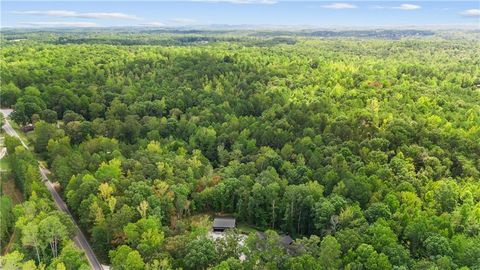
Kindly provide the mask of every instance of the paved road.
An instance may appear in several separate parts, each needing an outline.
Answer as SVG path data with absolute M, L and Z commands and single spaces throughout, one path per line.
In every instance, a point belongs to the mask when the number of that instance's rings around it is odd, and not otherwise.
M 46 175 L 50 173 L 49 170 L 39 165 L 39 168 L 42 179 L 47 187 L 47 188 L 52 195 L 57 206 L 60 210 L 68 214 L 74 224 L 77 228 L 77 234 L 74 239 L 74 241 L 78 247 L 80 247 L 85 253 L 90 265 L 92 269 L 97 270 L 102 270 L 104 269 L 102 265 L 98 260 L 95 255 L 82 231 L 81 231 L 69 210 L 68 207 L 57 192 L 52 184 Z
M 51 173 L 47 169 L 39 165 L 39 170 L 43 181 L 53 198 L 57 207 L 62 211 L 68 214 L 71 219 L 76 227 L 77 231 L 77 234 L 74 239 L 73 239 L 77 246 L 82 249 L 85 253 L 88 261 L 92 269 L 97 270 L 103 270 L 104 268 L 95 255 L 82 231 L 81 231 L 70 212 L 66 204 L 57 192 L 48 178 L 47 174 Z M 7 119 L 5 119 L 5 123 L 3 127 L 7 134 L 17 137 L 25 148 L 28 149 L 28 147 L 22 140 L 17 133 L 11 126 Z M 11 113 L 11 109 L 0 109 L 0 112 L 6 117 Z
M 11 109 L 0 109 L 0 112 L 4 115 L 5 119 L 5 123 L 2 128 L 6 131 L 6 133 L 19 139 L 22 145 L 27 149 L 29 149 L 28 147 L 23 140 L 22 141 L 18 134 L 12 127 L 9 122 L 6 118 L 9 116 L 12 111 Z
M 7 149 L 4 147 L 2 149 L 1 147 L 0 154 L 0 159 L 1 159 L 5 156 L 6 152 Z

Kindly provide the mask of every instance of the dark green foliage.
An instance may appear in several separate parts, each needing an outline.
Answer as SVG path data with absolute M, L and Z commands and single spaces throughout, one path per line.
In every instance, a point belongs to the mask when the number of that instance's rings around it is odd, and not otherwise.
M 36 125 L 35 151 L 44 156 L 62 188 L 63 195 L 79 223 L 91 237 L 92 245 L 100 257 L 119 269 L 167 269 L 177 267 L 188 269 L 374 269 L 478 268 L 480 221 L 480 186 L 477 180 L 480 174 L 480 95 L 474 81 L 480 76 L 478 65 L 480 47 L 477 42 L 466 39 L 320 40 L 313 38 L 267 38 L 268 34 L 243 39 L 216 35 L 201 38 L 196 32 L 170 38 L 157 33 L 122 33 L 116 39 L 97 33 L 63 34 L 49 43 L 29 44 L 30 51 L 12 44 L 2 51 L 2 65 L 7 67 L 1 84 L 5 87 L 5 105 L 14 105 L 12 119 L 23 124 L 42 118 Z M 264 239 L 252 233 L 245 242 L 247 249 L 241 251 L 233 235 L 224 242 L 215 242 L 205 236 L 211 226 L 200 217 L 206 213 L 235 215 L 237 221 L 267 232 Z M 30 155 L 19 150 L 11 139 L 7 139 L 7 147 L 15 156 L 13 177 L 28 196 L 32 185 L 25 175 L 32 172 Z M 394 38 L 411 35 L 431 35 L 430 31 L 406 31 L 353 32 L 324 32 L 302 33 L 307 36 L 352 36 Z M 17 64 L 24 58 L 37 59 L 28 67 L 37 71 L 27 76 Z M 291 246 L 282 246 L 280 231 L 297 239 Z M 137 46 L 133 44 L 181 44 L 189 46 Z M 207 40 L 214 43 L 197 44 Z
M 216 260 L 218 255 L 216 252 L 216 248 L 213 241 L 209 239 L 205 238 L 199 238 L 187 244 L 186 248 L 187 252 L 184 260 L 185 266 L 189 269 L 206 269 L 209 265 L 213 265 Z
M 14 226 L 14 218 L 12 210 L 13 208 L 12 200 L 9 197 L 5 196 L 0 196 L 0 218 L 1 222 L 0 231 L 0 243 L 2 247 L 3 247 L 7 244 L 9 239 L 9 235 L 10 235 Z

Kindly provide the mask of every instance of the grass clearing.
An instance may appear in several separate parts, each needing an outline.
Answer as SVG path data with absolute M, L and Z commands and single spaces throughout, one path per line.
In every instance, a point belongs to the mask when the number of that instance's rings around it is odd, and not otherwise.
M 5 156 L 4 158 L 0 159 L 0 193 L 1 195 L 5 195 L 11 198 L 13 203 L 15 204 L 22 203 L 24 200 L 22 192 L 17 188 L 12 178 L 11 177 L 9 164 Z
M 24 200 L 23 194 L 20 191 L 16 186 L 13 180 L 13 179 L 10 178 L 8 173 L 2 172 L 1 175 L 1 194 L 7 196 L 11 198 L 14 205 L 18 204 L 23 202 Z
M 256 228 L 252 227 L 245 223 L 239 223 L 237 224 L 237 228 L 241 233 L 245 234 L 256 233 L 258 230 Z
M 6 159 L 5 157 L 1 159 L 0 160 L 0 172 L 9 171 L 10 167 L 9 169 L 9 164 Z

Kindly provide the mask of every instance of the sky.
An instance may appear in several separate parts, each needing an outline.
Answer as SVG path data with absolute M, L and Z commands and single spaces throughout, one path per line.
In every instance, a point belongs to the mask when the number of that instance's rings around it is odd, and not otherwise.
M 98 27 L 139 26 L 162 27 L 188 27 L 192 28 L 211 25 L 291 26 L 296 27 L 347 27 L 351 28 L 374 27 L 403 27 L 414 26 L 454 28 L 465 27 L 480 29 L 480 1 L 343 1 L 255 0 L 201 0 L 179 1 L 132 1 L 122 0 L 92 1 L 88 0 L 78 1 L 16 1 L 1 1 L 1 27 Z

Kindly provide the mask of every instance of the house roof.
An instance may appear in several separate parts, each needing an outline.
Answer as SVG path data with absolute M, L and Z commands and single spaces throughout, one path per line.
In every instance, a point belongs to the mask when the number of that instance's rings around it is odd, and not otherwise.
M 266 237 L 264 232 L 256 232 L 257 237 L 262 240 L 264 240 Z
M 236 224 L 236 219 L 234 218 L 227 218 L 221 217 L 223 218 L 218 217 L 214 219 L 213 226 L 215 228 L 234 228 Z
M 286 245 L 290 245 L 294 240 L 288 235 L 282 235 L 281 238 L 281 242 Z
M 288 246 L 289 245 L 294 241 L 291 237 L 290 235 L 281 234 L 280 236 L 279 234 L 280 240 L 279 238 L 280 243 L 281 243 Z M 265 233 L 263 232 L 257 232 L 257 235 L 259 239 L 264 240 L 266 237 Z

